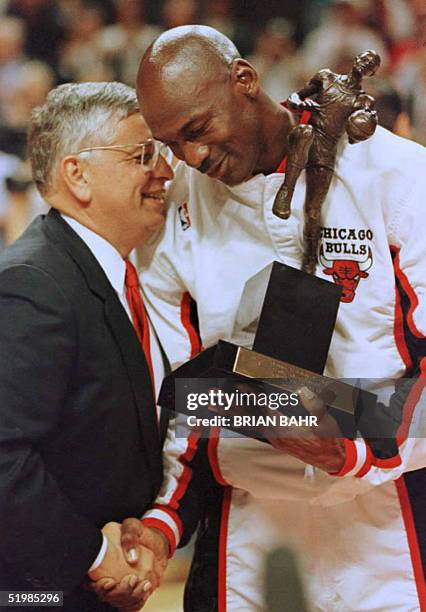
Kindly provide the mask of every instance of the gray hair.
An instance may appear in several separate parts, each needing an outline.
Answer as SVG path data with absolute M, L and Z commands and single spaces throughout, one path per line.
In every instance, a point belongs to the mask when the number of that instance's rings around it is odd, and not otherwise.
M 34 180 L 40 192 L 44 195 L 53 187 L 54 171 L 58 163 L 64 156 L 74 154 L 80 149 L 91 146 L 107 144 L 113 137 L 117 122 L 139 111 L 135 89 L 118 82 L 104 83 L 85 83 L 60 85 L 49 93 L 44 104 L 34 109 L 31 116 L 28 134 L 28 152 Z

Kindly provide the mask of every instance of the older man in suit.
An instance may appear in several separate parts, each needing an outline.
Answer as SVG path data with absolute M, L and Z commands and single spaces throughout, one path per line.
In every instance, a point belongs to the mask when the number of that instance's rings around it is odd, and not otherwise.
M 104 524 L 141 514 L 151 505 L 162 481 L 161 450 L 162 426 L 155 404 L 155 388 L 162 376 L 161 352 L 146 316 L 134 268 L 127 258 L 134 246 L 143 244 L 164 222 L 165 183 L 173 174 L 140 114 L 134 90 L 118 83 L 61 85 L 50 93 L 44 106 L 34 112 L 30 128 L 29 153 L 35 182 L 52 210 L 45 216 L 37 218 L 28 230 L 0 257 L 0 590 L 64 590 L 64 609 L 70 612 L 93 612 L 113 609 L 80 587 L 89 574 L 93 579 L 111 575 L 122 578 L 133 572 L 122 553 L 114 526 Z M 140 585 L 141 591 L 150 585 L 143 581 L 143 568 L 136 568 Z

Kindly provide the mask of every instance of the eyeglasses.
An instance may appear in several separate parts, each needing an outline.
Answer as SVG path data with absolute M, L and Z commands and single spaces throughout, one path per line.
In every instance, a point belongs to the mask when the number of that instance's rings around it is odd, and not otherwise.
M 74 155 L 100 150 L 111 150 L 124 151 L 127 149 L 132 149 L 137 151 L 126 159 L 129 161 L 134 161 L 140 165 L 145 170 L 152 170 L 156 165 L 160 155 L 166 156 L 168 152 L 168 147 L 163 143 L 154 139 L 150 139 L 142 143 L 122 144 L 99 146 L 90 147 L 82 149 Z

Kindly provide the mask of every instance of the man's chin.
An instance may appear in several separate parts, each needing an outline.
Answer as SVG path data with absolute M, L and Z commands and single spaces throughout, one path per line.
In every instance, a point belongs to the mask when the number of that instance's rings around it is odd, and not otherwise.
M 155 233 L 162 229 L 165 224 L 165 214 L 160 216 L 160 214 L 156 216 L 156 218 L 151 220 L 150 223 L 146 223 L 144 228 L 146 232 L 150 234 Z
M 230 187 L 234 187 L 248 180 L 253 176 L 252 173 L 244 174 L 240 172 L 238 174 L 234 173 L 225 173 L 219 180 L 226 185 Z
M 162 219 L 162 220 L 156 223 L 153 223 L 147 227 L 150 232 L 156 232 L 162 228 L 164 228 L 163 227 L 165 223 L 165 219 Z

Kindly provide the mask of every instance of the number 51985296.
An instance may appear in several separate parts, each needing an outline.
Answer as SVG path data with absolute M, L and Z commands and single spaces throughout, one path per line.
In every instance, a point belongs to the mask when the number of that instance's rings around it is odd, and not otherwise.
M 42 605 L 50 607 L 63 606 L 63 591 L 0 591 L 0 607 L 8 606 L 12 607 L 29 606 L 37 606 Z

